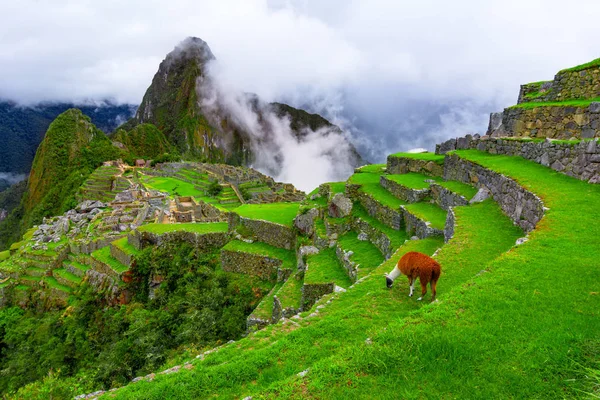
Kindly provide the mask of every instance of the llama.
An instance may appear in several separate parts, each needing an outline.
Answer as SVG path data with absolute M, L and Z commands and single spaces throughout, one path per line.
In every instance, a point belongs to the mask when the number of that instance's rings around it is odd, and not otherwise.
M 432 301 L 434 301 L 436 296 L 436 285 L 441 273 L 441 267 L 439 263 L 425 254 L 414 252 L 408 252 L 400 259 L 395 267 L 389 274 L 385 274 L 387 287 L 392 288 L 393 283 L 396 278 L 402 274 L 407 275 L 410 287 L 409 297 L 412 297 L 414 289 L 414 284 L 417 277 L 419 277 L 422 290 L 422 295 L 417 299 L 421 301 L 427 292 L 427 283 L 430 283 L 432 294 Z

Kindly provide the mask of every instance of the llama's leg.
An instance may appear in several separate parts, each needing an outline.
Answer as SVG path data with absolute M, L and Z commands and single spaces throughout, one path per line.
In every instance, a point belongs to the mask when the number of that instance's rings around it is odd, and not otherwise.
M 437 281 L 431 281 L 430 286 L 431 286 L 432 294 L 432 302 L 435 301 L 436 295 L 436 287 Z
M 422 291 L 422 295 L 416 300 L 421 301 L 427 292 L 427 282 L 424 282 L 421 278 L 420 280 Z
M 409 277 L 409 287 L 410 285 L 409 293 L 409 297 L 412 297 L 413 295 L 414 289 L 414 285 L 416 278 L 413 278 Z

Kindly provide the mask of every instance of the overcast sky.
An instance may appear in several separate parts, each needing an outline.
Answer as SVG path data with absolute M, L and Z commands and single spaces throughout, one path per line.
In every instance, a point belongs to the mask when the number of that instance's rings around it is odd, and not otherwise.
M 471 132 L 483 132 L 487 125 L 487 114 L 516 102 L 519 84 L 551 78 L 558 70 L 600 57 L 599 32 L 600 1 L 507 0 L 493 1 L 438 1 L 324 0 L 284 1 L 236 0 L 102 1 L 22 0 L 0 2 L 0 97 L 28 103 L 46 100 L 110 99 L 138 104 L 164 56 L 186 36 L 197 36 L 207 41 L 218 60 L 221 77 L 243 90 L 256 93 L 268 101 L 282 100 L 322 113 L 350 130 L 362 149 L 376 162 L 386 153 L 418 146 L 431 147 L 434 141 Z

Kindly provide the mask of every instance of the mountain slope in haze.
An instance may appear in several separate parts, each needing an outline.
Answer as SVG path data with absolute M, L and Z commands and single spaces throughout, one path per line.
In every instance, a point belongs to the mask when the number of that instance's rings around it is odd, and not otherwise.
M 21 106 L 13 102 L 0 100 L 0 141 L 3 145 L 0 149 L 0 191 L 4 190 L 11 184 L 21 179 L 29 172 L 37 148 L 50 124 L 58 115 L 76 105 L 69 103 L 42 103 L 32 106 Z M 111 132 L 124 121 L 132 116 L 137 106 L 125 104 L 119 105 L 110 102 L 106 102 L 98 105 L 77 105 L 83 114 L 89 116 L 94 124 L 100 129 L 107 133 Z
M 247 165 L 255 162 L 257 153 L 265 150 L 265 145 L 273 142 L 280 124 L 272 121 L 272 115 L 279 119 L 288 118 L 291 131 L 291 139 L 298 141 L 305 137 L 307 131 L 318 131 L 322 135 L 332 134 L 340 135 L 341 140 L 348 149 L 348 161 L 353 167 L 362 163 L 362 159 L 353 146 L 341 136 L 342 131 L 320 116 L 279 103 L 264 103 L 255 94 L 237 94 L 232 98 L 226 98 L 208 72 L 208 66 L 215 58 L 207 43 L 198 38 L 188 37 L 168 54 L 160 66 L 144 96 L 136 115 L 122 127 L 129 130 L 138 124 L 149 123 L 156 125 L 185 158 L 211 162 L 224 162 L 236 165 Z
M 112 142 L 119 146 L 122 145 L 124 149 L 134 158 L 153 159 L 166 153 L 173 154 L 179 153 L 176 148 L 172 146 L 162 132 L 155 126 L 149 123 L 145 123 L 136 126 L 128 132 L 123 129 L 119 129 L 111 136 Z

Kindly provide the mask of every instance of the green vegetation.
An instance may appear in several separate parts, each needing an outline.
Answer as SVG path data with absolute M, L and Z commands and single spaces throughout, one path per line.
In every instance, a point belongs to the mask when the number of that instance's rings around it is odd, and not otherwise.
M 293 227 L 293 222 L 298 212 L 300 205 L 299 203 L 270 203 L 266 204 L 244 204 L 234 209 L 234 212 L 243 217 L 252 219 L 263 220 L 276 223 L 290 227 Z
M 290 276 L 280 289 L 276 293 L 276 294 L 281 303 L 282 308 L 291 307 L 297 309 L 300 307 L 302 293 L 303 279 L 300 273 Z
M 246 317 L 273 285 L 246 275 L 226 273 L 221 270 L 217 253 L 200 254 L 188 244 L 168 244 L 162 247 L 145 250 L 133 271 L 134 278 L 129 289 L 136 295 L 130 304 L 117 307 L 107 307 L 102 298 L 84 283 L 79 290 L 78 299 L 68 310 L 51 311 L 38 309 L 32 303 L 25 309 L 9 306 L 0 309 L 0 342 L 3 346 L 0 361 L 5 374 L 0 375 L 0 391 L 7 397 L 35 399 L 72 398 L 77 394 L 125 384 L 135 377 L 163 369 L 182 357 L 189 358 L 203 350 L 241 337 L 245 331 Z M 152 301 L 148 298 L 149 288 L 149 276 L 159 275 L 165 278 Z M 50 287 L 69 292 L 70 288 L 60 285 L 51 276 L 44 279 Z M 17 290 L 24 292 L 30 288 L 21 285 Z M 28 386 L 22 385 L 36 381 Z
M 589 62 L 559 71 L 559 73 L 568 72 L 576 72 L 584 70 L 591 68 L 599 67 L 600 65 L 600 57 Z
M 283 263 L 283 268 L 295 268 L 296 264 L 296 259 L 295 254 L 293 251 L 280 248 L 261 242 L 246 243 L 245 241 L 233 240 L 223 247 L 223 250 L 256 254 L 281 260 Z
M 445 225 L 447 212 L 434 203 L 420 202 L 405 205 L 404 208 L 410 213 L 416 216 L 421 220 L 430 222 L 432 227 L 442 231 Z
M 338 241 L 339 246 L 345 251 L 351 251 L 354 253 L 350 258 L 350 260 L 359 264 L 359 272 L 358 277 L 359 279 L 367 275 L 384 261 L 384 258 L 378 248 L 368 241 L 360 241 L 356 232 L 348 232 L 340 237 Z
M 217 222 L 215 223 L 181 223 L 167 224 L 153 223 L 144 225 L 139 227 L 138 230 L 142 232 L 146 231 L 157 234 L 179 231 L 183 231 L 197 233 L 201 234 L 206 233 L 227 232 L 228 228 L 228 224 L 225 222 Z
M 344 267 L 341 264 L 336 255 L 335 248 L 327 248 L 314 255 L 308 256 L 306 261 L 307 265 L 307 271 L 305 272 L 304 283 L 307 284 L 316 284 L 333 283 L 344 288 L 350 287 L 351 282 Z
M 60 284 L 54 277 L 50 276 L 46 276 L 42 278 L 47 284 L 50 288 L 53 288 L 64 292 L 71 293 L 71 288 L 67 286 Z
M 425 182 L 426 180 L 430 181 L 433 180 L 438 182 L 443 180 L 439 177 L 432 177 L 417 173 L 411 173 L 395 175 L 385 175 L 386 178 L 401 185 L 411 189 L 425 189 L 429 188 L 430 184 L 429 182 Z
M 345 192 L 345 188 L 346 182 L 331 182 L 333 183 L 329 183 L 330 189 L 330 193 L 333 195 L 339 193 L 343 193 Z
M 438 155 L 434 153 L 428 152 L 417 153 L 413 153 L 399 152 L 401 153 L 396 153 L 389 156 L 390 157 L 406 158 L 419 160 L 432 161 L 440 165 L 443 165 L 444 155 Z
M 596 102 L 600 101 L 600 97 L 595 97 L 597 98 L 590 99 L 570 100 L 554 102 L 527 102 L 514 105 L 508 108 L 515 108 L 532 109 L 540 107 L 588 107 L 592 102 Z
M 207 190 L 209 195 L 213 197 L 217 197 L 223 190 L 223 188 L 217 180 L 216 180 L 212 182 L 211 182 Z
M 112 139 L 116 141 L 120 142 L 126 146 L 130 154 L 132 161 L 136 158 L 149 159 L 153 159 L 166 153 L 168 154 L 177 153 L 177 150 L 173 148 L 161 131 L 154 125 L 146 123 L 138 125 L 128 132 L 120 128 L 115 134 Z
M 284 282 L 278 282 L 273 288 L 269 294 L 265 296 L 256 308 L 252 313 L 253 316 L 266 320 L 270 320 L 273 310 L 273 303 L 274 297 L 277 292 L 282 286 Z
M 478 189 L 470 185 L 461 182 L 455 181 L 444 181 L 440 180 L 435 183 L 449 190 L 454 193 L 461 195 L 469 200 L 477 193 Z
M 369 164 L 358 168 L 358 171 L 362 173 L 371 173 L 382 174 L 384 171 L 387 165 L 385 164 Z
M 5 250 L 5 251 L 0 252 L 0 262 L 5 260 L 9 258 L 10 256 L 10 252 L 9 250 Z
M 112 242 L 111 244 L 126 253 L 134 256 L 139 255 L 140 251 L 130 244 L 127 237 L 122 238 Z
M 194 185 L 176 178 L 168 177 L 159 177 L 142 175 L 141 179 L 144 185 L 152 189 L 168 193 L 172 196 L 186 196 L 197 197 L 204 196 L 204 191 L 199 189 Z
M 110 254 L 110 250 L 109 245 L 103 248 L 95 251 L 91 253 L 91 257 L 107 265 L 114 271 L 118 274 L 121 274 L 125 272 L 129 269 L 129 266 L 123 265 Z

